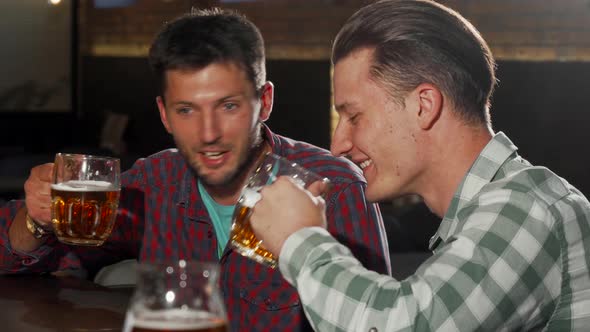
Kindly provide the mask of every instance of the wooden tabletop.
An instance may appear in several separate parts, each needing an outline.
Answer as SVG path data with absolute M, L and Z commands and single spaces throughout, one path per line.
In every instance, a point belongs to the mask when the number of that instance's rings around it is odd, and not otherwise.
M 132 288 L 107 288 L 83 279 L 72 277 L 58 277 L 51 275 L 0 275 L 0 331 L 10 332 L 15 331 L 25 331 L 29 332 L 48 331 L 121 331 L 123 324 L 128 302 L 133 290 Z

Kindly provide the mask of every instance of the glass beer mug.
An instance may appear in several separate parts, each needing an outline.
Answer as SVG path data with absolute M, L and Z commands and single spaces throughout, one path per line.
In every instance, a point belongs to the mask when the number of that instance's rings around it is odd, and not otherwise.
M 243 189 L 234 211 L 233 220 L 230 235 L 230 242 L 233 248 L 242 255 L 258 262 L 271 268 L 275 268 L 277 264 L 277 259 L 274 255 L 264 248 L 262 241 L 258 240 L 253 232 L 249 221 L 251 210 L 260 198 L 259 192 L 264 186 L 273 183 L 280 176 L 289 176 L 305 189 L 314 182 L 321 181 L 329 185 L 329 180 L 318 175 L 284 158 L 274 154 L 268 153 L 259 164 Z
M 57 153 L 55 159 L 53 177 L 51 187 L 51 197 L 52 201 L 50 206 L 53 229 L 59 241 L 67 244 L 93 246 L 101 246 L 110 235 L 115 222 L 119 200 L 120 190 L 120 161 L 116 158 L 77 154 L 69 154 Z
M 218 285 L 219 269 L 218 264 L 181 260 L 173 264 L 153 264 L 143 263 L 138 265 L 137 276 L 137 286 L 128 306 L 123 332 L 155 332 L 174 331 L 197 332 L 223 332 L 228 331 L 228 323 L 224 305 L 221 298 Z

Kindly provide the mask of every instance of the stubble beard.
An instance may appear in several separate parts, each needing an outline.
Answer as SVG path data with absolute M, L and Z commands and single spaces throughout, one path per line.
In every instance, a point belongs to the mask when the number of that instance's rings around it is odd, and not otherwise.
M 176 142 L 176 146 L 183 157 L 188 163 L 193 173 L 198 177 L 202 184 L 213 187 L 233 185 L 244 173 L 248 171 L 252 164 L 258 157 L 260 148 L 263 141 L 261 132 L 262 128 L 262 124 L 258 123 L 251 138 L 245 153 L 239 156 L 238 162 L 238 166 L 233 170 L 228 173 L 222 178 L 218 180 L 214 180 L 204 174 L 199 170 L 201 168 L 195 159 L 191 158 L 192 155 L 197 154 L 197 152 L 193 153 L 192 148 L 181 145 Z

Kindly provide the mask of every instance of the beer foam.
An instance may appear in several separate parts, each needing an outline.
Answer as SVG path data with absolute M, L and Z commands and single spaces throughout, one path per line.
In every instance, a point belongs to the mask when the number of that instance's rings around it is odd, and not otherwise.
M 52 184 L 51 187 L 54 190 L 77 192 L 100 191 L 107 191 L 118 190 L 113 184 L 106 181 L 84 180 L 72 180 L 57 184 Z
M 242 193 L 241 202 L 241 204 L 246 207 L 253 208 L 256 203 L 261 199 L 261 194 L 255 189 L 249 187 L 245 187 Z
M 133 318 L 133 326 L 139 328 L 158 330 L 172 330 L 176 331 L 191 330 L 201 330 L 217 328 L 225 325 L 225 321 L 207 312 L 193 310 L 171 309 L 164 310 L 141 312 Z

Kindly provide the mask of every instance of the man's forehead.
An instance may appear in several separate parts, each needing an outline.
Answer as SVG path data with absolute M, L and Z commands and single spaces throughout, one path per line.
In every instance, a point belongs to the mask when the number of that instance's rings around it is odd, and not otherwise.
M 213 82 L 216 78 L 231 79 L 231 82 L 227 81 L 228 84 L 233 83 L 239 83 L 244 85 L 248 85 L 248 89 L 256 91 L 254 84 L 250 80 L 245 70 L 240 66 L 233 62 L 214 62 L 205 66 L 195 67 L 184 67 L 165 70 L 165 77 L 166 87 L 173 81 L 171 79 L 198 77 L 202 79 L 207 79 Z
M 360 92 L 365 84 L 373 84 L 370 80 L 370 63 L 367 58 L 368 52 L 355 51 L 340 60 L 335 66 L 333 76 L 334 102 L 335 110 L 339 113 L 350 111 L 358 108 L 359 102 L 357 99 Z
M 232 72 L 241 76 L 246 77 L 247 75 L 246 70 L 241 66 L 237 63 L 233 61 L 217 61 L 202 65 L 196 65 L 192 66 L 190 65 L 186 65 L 175 67 L 170 68 L 165 71 L 167 76 L 174 73 L 182 73 L 187 74 L 211 71 L 212 70 L 221 70 L 225 71 Z

